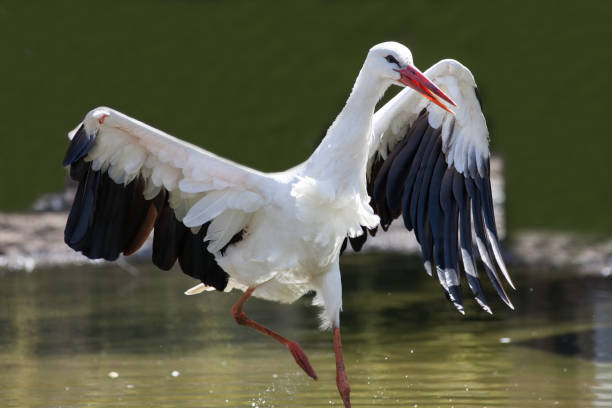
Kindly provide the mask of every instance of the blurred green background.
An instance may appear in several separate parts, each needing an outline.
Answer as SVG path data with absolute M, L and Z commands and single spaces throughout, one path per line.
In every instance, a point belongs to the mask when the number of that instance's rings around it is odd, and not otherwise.
M 607 235 L 612 231 L 611 139 L 608 128 L 610 83 L 607 78 L 612 62 L 610 50 L 612 2 L 404 1 L 351 2 L 347 1 L 164 1 L 0 0 L 0 211 L 24 210 L 41 193 L 61 190 L 65 176 L 60 163 L 67 144 L 66 132 L 76 125 L 88 110 L 99 105 L 108 105 L 233 160 L 268 171 L 282 170 L 304 160 L 342 107 L 369 46 L 391 39 L 410 46 L 417 66 L 424 69 L 440 59 L 452 56 L 471 68 L 481 89 L 492 138 L 492 150 L 505 158 L 509 232 L 530 228 L 565 229 Z

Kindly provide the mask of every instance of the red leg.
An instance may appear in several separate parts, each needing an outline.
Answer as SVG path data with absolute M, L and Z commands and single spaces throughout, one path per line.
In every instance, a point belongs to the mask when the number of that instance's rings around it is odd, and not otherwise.
M 255 288 L 248 288 L 235 304 L 232 308 L 232 315 L 238 324 L 248 326 L 277 341 L 289 349 L 298 365 L 311 377 L 316 380 L 318 378 L 315 372 L 311 366 L 306 355 L 300 346 L 295 342 L 281 336 L 277 333 L 252 320 L 244 313 L 242 309 L 247 300 L 250 298 Z
M 351 408 L 350 399 L 350 387 L 345 368 L 342 349 L 340 334 L 340 328 L 335 326 L 334 331 L 334 349 L 336 361 L 336 379 L 337 387 L 344 403 L 345 408 Z

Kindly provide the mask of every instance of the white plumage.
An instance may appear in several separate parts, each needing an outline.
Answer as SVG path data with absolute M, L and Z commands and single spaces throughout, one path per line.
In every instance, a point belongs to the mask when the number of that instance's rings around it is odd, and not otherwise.
M 454 165 L 459 172 L 463 173 L 467 167 L 467 161 L 477 157 L 477 163 L 481 163 L 479 170 L 484 177 L 483 164 L 489 157 L 489 136 L 485 120 L 475 93 L 476 84 L 473 76 L 467 68 L 457 61 L 448 58 L 437 63 L 425 71 L 425 75 L 429 78 L 443 91 L 452 98 L 460 108 L 454 111 L 454 116 L 443 110 L 432 106 L 431 102 L 409 88 L 402 91 L 375 113 L 374 118 L 374 135 L 381 140 L 379 144 L 372 144 L 375 149 L 382 153 L 392 143 L 403 137 L 406 127 L 413 123 L 421 110 L 427 108 L 430 114 L 429 121 L 432 128 L 438 128 L 442 125 L 442 137 L 448 165 Z
M 303 163 L 284 172 L 267 174 L 237 164 L 180 140 L 110 108 L 102 107 L 92 110 L 70 136 L 72 142 L 66 158 L 81 185 L 66 230 L 66 243 L 92 257 L 115 258 L 125 248 L 107 243 L 120 236 L 128 248 L 154 227 L 161 232 L 156 249 L 163 258 L 167 247 L 178 245 L 178 255 L 170 255 L 170 267 L 177 258 L 186 273 L 201 279 L 203 283 L 189 290 L 188 294 L 199 293 L 212 287 L 202 271 L 189 269 L 194 256 L 184 255 L 168 221 L 175 219 L 196 234 L 204 227 L 206 234 L 199 237 L 201 246 L 212 254 L 212 260 L 228 275 L 225 290 L 237 288 L 248 292 L 234 315 L 239 316 L 243 302 L 251 295 L 282 302 L 292 302 L 311 290 L 316 291 L 315 304 L 322 307 L 322 327 L 334 327 L 338 345 L 342 298 L 339 256 L 347 238 L 364 239 L 364 231 L 376 229 L 383 217 L 383 227 L 399 214 L 385 215 L 371 190 L 383 191 L 383 201 L 401 191 L 404 208 L 411 196 L 405 193 L 411 177 L 420 182 L 412 194 L 423 201 L 433 194 L 428 190 L 420 191 L 436 162 L 434 134 L 439 134 L 446 167 L 462 177 L 478 176 L 488 180 L 488 131 L 476 96 L 473 76 L 464 66 L 454 60 L 443 60 L 425 72 L 438 89 L 413 67 L 411 52 L 400 43 L 382 43 L 371 49 L 345 106 L 314 153 Z M 121 207 L 122 200 L 132 200 L 143 208 L 138 214 L 149 229 L 97 227 L 97 217 L 113 224 L 113 214 L 100 209 L 105 205 Z M 430 274 L 433 261 L 438 267 L 441 285 L 456 305 L 462 302 L 452 288 L 459 285 L 459 268 L 453 264 L 452 250 L 446 242 L 443 256 L 424 260 Z M 494 227 L 487 225 L 487 240 L 477 233 L 477 246 L 486 267 L 494 272 L 493 256 L 509 280 L 497 243 Z M 391 84 L 409 86 L 374 114 L 376 103 Z M 470 224 L 470 248 L 461 248 L 465 272 L 477 281 L 475 261 L 471 253 L 471 228 Z M 423 142 L 409 152 L 393 151 L 408 145 L 417 125 L 429 132 L 418 136 Z M 346 406 L 350 406 L 346 374 L 339 371 L 338 386 Z M 105 174 L 131 194 L 102 193 L 114 189 L 104 181 Z M 455 212 L 465 217 L 465 209 L 458 200 L 463 190 L 456 180 Z M 423 223 L 430 233 L 435 223 L 433 219 L 422 220 L 415 215 L 414 224 Z M 414 215 L 425 205 L 428 217 L 433 214 L 427 204 L 414 201 Z M 153 203 L 167 193 L 166 208 L 163 203 L 155 210 Z M 403 164 L 392 165 L 395 156 L 411 158 Z M 387 161 L 387 173 L 381 182 L 380 164 Z M 458 105 L 453 115 L 441 100 Z M 457 222 L 455 217 L 454 236 L 449 242 L 458 241 Z M 424 111 L 429 125 L 418 125 Z M 390 184 L 387 178 L 401 179 L 402 184 Z M 142 192 L 129 190 L 138 181 Z M 101 239 L 106 242 L 104 248 L 96 247 Z M 174 214 L 165 219 L 159 214 Z

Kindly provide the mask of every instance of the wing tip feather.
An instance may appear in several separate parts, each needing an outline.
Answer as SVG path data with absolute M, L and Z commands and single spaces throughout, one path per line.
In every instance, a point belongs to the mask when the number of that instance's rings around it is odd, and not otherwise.
M 431 277 L 433 276 L 432 265 L 433 264 L 429 261 L 425 261 L 427 262 L 424 262 L 424 267 L 426 271 L 427 274 Z

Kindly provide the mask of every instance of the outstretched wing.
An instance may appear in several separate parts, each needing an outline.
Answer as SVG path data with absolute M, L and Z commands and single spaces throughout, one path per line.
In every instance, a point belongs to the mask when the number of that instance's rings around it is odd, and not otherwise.
M 393 220 L 401 215 L 406 229 L 413 230 L 421 247 L 426 270 L 431 275 L 434 266 L 443 289 L 459 311 L 463 313 L 462 298 L 460 287 L 460 267 L 458 258 L 461 257 L 467 281 L 477 301 L 486 311 L 490 312 L 479 281 L 473 249 L 472 227 L 475 233 L 476 247 L 485 270 L 498 294 L 508 306 L 513 307 L 505 292 L 497 273 L 495 263 L 512 287 L 512 283 L 501 255 L 494 217 L 490 179 L 488 130 L 482 113 L 477 89 L 471 72 L 455 60 L 442 60 L 424 73 L 459 105 L 453 116 L 410 89 L 405 89 L 379 110 L 374 117 L 374 142 L 370 154 L 368 186 L 372 206 L 381 219 L 381 227 L 386 230 Z
M 64 166 L 70 165 L 70 176 L 79 183 L 78 188 L 65 230 L 65 242 L 72 248 L 93 259 L 115 260 L 121 252 L 128 256 L 141 247 L 154 228 L 153 263 L 164 270 L 170 269 L 177 260 L 185 273 L 220 290 L 225 288 L 229 276 L 215 263 L 214 254 L 223 253 L 227 246 L 241 239 L 242 233 L 252 214 L 265 205 L 276 182 L 264 174 L 236 164 L 171 136 L 110 108 L 93 109 L 70 135 L 71 141 L 64 160 Z

